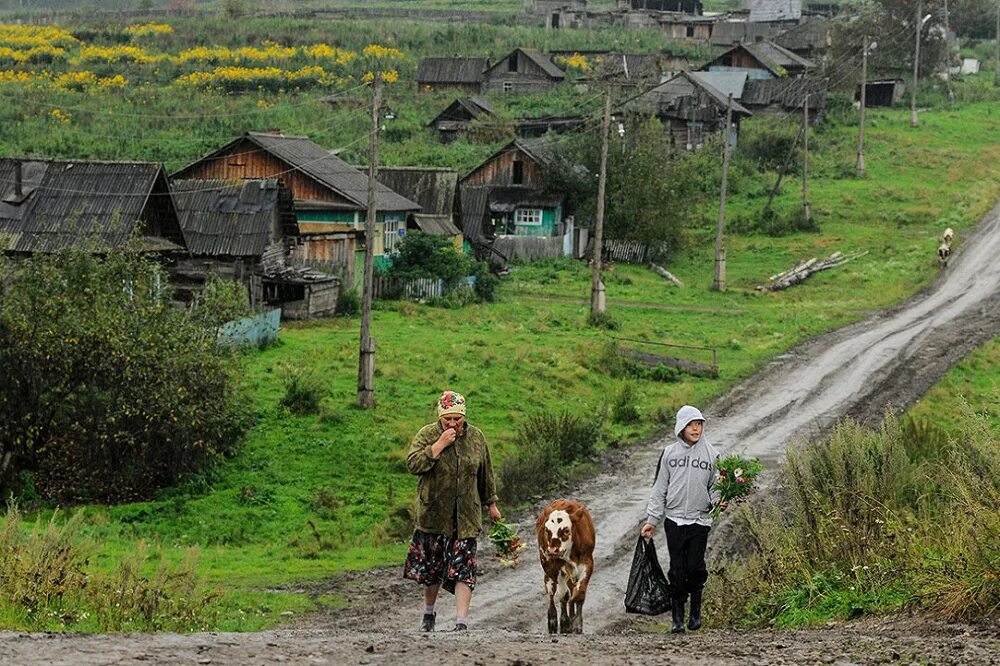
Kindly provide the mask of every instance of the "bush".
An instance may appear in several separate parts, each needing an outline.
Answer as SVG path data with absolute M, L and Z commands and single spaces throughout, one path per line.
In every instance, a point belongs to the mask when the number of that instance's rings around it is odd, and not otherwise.
M 215 345 L 215 330 L 169 305 L 165 276 L 157 265 L 131 252 L 111 252 L 105 259 L 73 251 L 29 258 L 9 268 L 0 305 L 0 403 L 0 440 L 7 446 L 8 463 L 0 472 L 0 492 L 13 493 L 22 472 L 31 472 L 38 494 L 50 500 L 122 500 L 146 497 L 234 451 L 249 420 L 235 389 L 235 358 Z
M 780 237 L 801 232 L 816 232 L 820 230 L 814 214 L 807 220 L 803 219 L 800 208 L 778 212 L 774 207 L 759 214 L 749 213 L 740 215 L 730 223 L 731 231 L 741 234 L 760 234 L 772 237 Z
M 361 306 L 359 294 L 357 289 L 348 289 L 342 288 L 339 293 L 335 312 L 337 316 L 351 317 L 356 315 L 360 312 Z
M 208 328 L 217 328 L 228 322 L 238 320 L 249 316 L 253 313 L 249 303 L 249 295 L 247 289 L 242 283 L 231 280 L 224 280 L 213 274 L 197 295 L 191 307 L 191 316 L 198 323 Z
M 750 162 L 760 171 L 775 171 L 781 168 L 787 159 L 796 139 L 797 127 L 789 124 L 759 123 L 746 123 L 740 137 L 739 147 L 735 155 Z M 801 157 L 793 156 L 791 160 L 801 162 Z M 797 156 L 801 152 L 800 148 L 796 148 Z
M 532 416 L 518 428 L 515 437 L 519 449 L 545 451 L 558 463 L 569 464 L 594 457 L 603 437 L 604 416 L 585 417 L 565 411 L 559 414 L 549 414 L 545 413 Z
M 639 422 L 641 416 L 636 405 L 639 397 L 638 391 L 634 383 L 627 381 L 621 385 L 616 393 L 612 407 L 611 415 L 613 423 L 628 424 Z
M 496 297 L 495 293 L 501 279 L 490 272 L 485 262 L 480 262 L 477 266 L 475 274 L 476 280 L 474 286 L 475 295 L 478 301 L 483 302 L 494 302 Z
M 609 314 L 607 312 L 597 313 L 598 314 L 591 313 L 588 317 L 587 322 L 589 326 L 606 330 L 618 330 L 620 327 L 620 323 Z
M 280 405 L 288 409 L 291 413 L 300 415 L 309 414 L 316 414 L 320 412 L 321 404 L 326 392 L 325 388 L 319 377 L 304 368 L 288 366 L 285 371 L 285 393 L 280 401 Z
M 397 254 L 393 258 L 392 265 L 388 272 L 389 277 L 404 279 L 411 278 L 428 278 L 444 280 L 446 290 L 454 289 L 468 276 L 476 273 L 477 266 L 473 259 L 455 250 L 452 239 L 445 236 L 427 234 L 417 231 L 411 231 L 406 234 L 396 247 Z

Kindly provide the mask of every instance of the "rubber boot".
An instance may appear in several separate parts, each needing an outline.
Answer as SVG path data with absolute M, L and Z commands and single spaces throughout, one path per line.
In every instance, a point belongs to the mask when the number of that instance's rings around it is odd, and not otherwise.
M 700 629 L 702 625 L 702 616 L 701 612 L 702 602 L 702 590 L 691 591 L 690 600 L 691 598 L 690 613 L 687 626 L 692 631 Z
M 685 608 L 685 598 L 674 597 L 672 600 L 671 611 L 672 609 L 672 626 L 671 633 L 679 634 L 685 632 L 684 622 Z

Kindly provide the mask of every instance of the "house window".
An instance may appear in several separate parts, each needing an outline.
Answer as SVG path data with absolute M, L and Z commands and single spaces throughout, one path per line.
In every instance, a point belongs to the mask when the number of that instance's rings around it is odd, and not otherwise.
M 524 163 L 520 160 L 515 160 L 512 164 L 512 177 L 511 182 L 515 185 L 520 185 L 524 183 Z
M 384 224 L 384 253 L 389 254 L 393 252 L 400 238 L 400 223 L 398 219 L 394 219 L 386 218 Z
M 699 122 L 689 122 L 687 128 L 687 150 L 696 150 L 701 147 L 703 140 L 703 123 Z
M 518 72 L 518 61 L 517 63 L 518 58 L 515 52 L 508 60 L 508 72 L 514 73 Z
M 693 26 L 687 26 L 686 29 L 686 37 L 691 38 L 695 37 L 695 27 Z
M 514 219 L 516 226 L 541 226 L 542 222 L 542 209 L 516 209 Z
M 511 92 L 513 89 L 513 82 L 511 81 L 503 81 L 502 84 L 502 88 L 503 92 Z

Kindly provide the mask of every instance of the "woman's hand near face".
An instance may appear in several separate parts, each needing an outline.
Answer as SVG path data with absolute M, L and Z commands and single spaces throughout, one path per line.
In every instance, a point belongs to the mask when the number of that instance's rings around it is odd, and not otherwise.
M 444 450 L 453 444 L 458 435 L 454 428 L 447 428 L 432 446 L 432 453 L 434 458 L 439 457 Z

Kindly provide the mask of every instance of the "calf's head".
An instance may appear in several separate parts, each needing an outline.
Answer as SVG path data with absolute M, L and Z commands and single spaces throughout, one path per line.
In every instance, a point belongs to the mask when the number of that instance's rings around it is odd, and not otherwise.
M 572 548 L 572 523 L 568 512 L 561 510 L 556 510 L 551 512 L 545 523 L 545 529 L 544 533 L 545 543 L 540 545 L 547 555 L 551 557 L 564 557 Z

